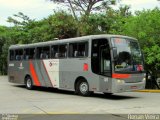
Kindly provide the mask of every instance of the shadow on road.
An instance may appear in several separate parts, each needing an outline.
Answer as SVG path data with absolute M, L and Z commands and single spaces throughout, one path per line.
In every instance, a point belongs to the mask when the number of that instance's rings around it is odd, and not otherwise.
M 136 99 L 140 97 L 132 96 L 131 97 L 132 93 L 131 91 L 130 94 L 131 92 L 130 96 L 126 95 L 122 95 L 122 94 L 123 93 L 119 94 L 105 95 L 101 93 L 93 93 L 88 97 L 95 98 L 107 99 L 114 100 L 119 100 L 132 99 Z M 54 88 L 40 87 L 34 87 L 34 89 L 32 90 L 38 91 L 50 93 L 64 94 L 67 95 L 75 95 L 73 96 L 77 95 L 73 92 L 75 91 L 69 91 L 61 90 Z M 25 85 L 13 85 L 11 86 L 16 87 L 26 89 Z
M 140 97 L 133 96 L 129 96 L 120 94 L 121 95 L 114 93 L 116 94 L 108 95 L 109 96 L 102 94 L 95 94 L 91 95 L 91 97 L 104 98 L 105 99 L 116 100 L 120 100 L 131 99 L 135 99 Z

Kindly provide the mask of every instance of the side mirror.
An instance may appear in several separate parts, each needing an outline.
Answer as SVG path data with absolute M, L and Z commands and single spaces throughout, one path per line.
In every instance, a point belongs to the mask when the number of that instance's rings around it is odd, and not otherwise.
M 115 47 L 113 47 L 112 51 L 113 49 L 113 56 L 114 60 L 116 60 L 118 55 L 117 54 L 117 48 Z

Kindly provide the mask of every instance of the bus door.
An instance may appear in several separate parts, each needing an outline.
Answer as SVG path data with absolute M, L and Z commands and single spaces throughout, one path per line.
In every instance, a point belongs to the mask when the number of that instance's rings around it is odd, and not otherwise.
M 99 59 L 100 63 L 99 61 L 100 66 L 99 64 L 100 68 L 99 67 L 100 71 L 100 74 L 103 75 L 107 76 L 111 76 L 111 59 L 110 61 L 111 58 L 109 46 L 105 45 L 101 45 L 103 46 L 100 46 L 100 51 L 99 49 L 100 53 L 99 52 L 100 56 L 99 58 L 100 60 Z
M 111 85 L 111 57 L 109 43 L 107 39 L 96 39 L 92 41 L 92 53 L 91 60 L 92 72 L 98 75 L 99 75 L 98 78 L 99 81 L 98 82 L 99 89 L 100 91 L 104 91 L 105 92 L 107 88 L 108 90 Z
M 106 44 L 104 45 L 99 46 L 99 50 L 100 48 L 99 52 L 100 56 L 99 59 L 100 63 L 99 61 L 100 66 L 99 64 L 100 68 L 100 74 L 99 78 L 100 82 L 100 87 L 101 91 L 106 92 L 110 92 L 111 88 L 111 83 L 112 85 L 111 80 L 111 56 L 110 52 L 109 45 Z

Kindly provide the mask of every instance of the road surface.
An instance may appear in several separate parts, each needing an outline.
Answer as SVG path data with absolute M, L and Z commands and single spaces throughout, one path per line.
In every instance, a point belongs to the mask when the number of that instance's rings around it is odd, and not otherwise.
M 48 88 L 37 88 L 34 90 L 27 90 L 24 85 L 16 85 L 12 83 L 9 83 L 6 76 L 0 76 L 0 113 L 3 114 L 8 114 L 6 113 L 15 114 L 47 114 L 45 115 L 52 114 L 87 114 L 104 114 L 104 119 L 106 114 L 111 117 L 117 117 L 118 114 L 155 114 L 159 114 L 160 112 L 160 93 L 137 92 L 132 92 L 118 93 L 111 96 L 106 97 L 105 95 L 101 94 L 94 94 L 89 97 L 85 97 L 79 96 L 74 94 L 74 92 L 60 90 Z M 126 119 L 121 115 L 121 116 L 121 120 Z M 91 119 L 94 120 L 95 116 Z

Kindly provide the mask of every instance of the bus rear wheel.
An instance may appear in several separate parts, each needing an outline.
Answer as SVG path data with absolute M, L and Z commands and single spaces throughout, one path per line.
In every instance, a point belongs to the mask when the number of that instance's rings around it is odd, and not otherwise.
M 28 90 L 32 90 L 33 88 L 33 83 L 31 77 L 27 76 L 29 77 L 26 77 L 25 82 L 26 87 Z
M 80 95 L 84 96 L 88 96 L 92 93 L 89 91 L 89 86 L 87 82 L 88 81 L 83 80 L 79 80 L 76 85 L 76 93 L 78 93 Z

